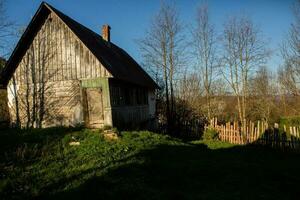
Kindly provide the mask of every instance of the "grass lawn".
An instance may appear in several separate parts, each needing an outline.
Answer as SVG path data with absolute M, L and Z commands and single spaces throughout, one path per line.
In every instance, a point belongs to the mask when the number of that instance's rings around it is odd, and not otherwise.
M 116 141 L 105 141 L 98 131 L 57 128 L 53 129 L 35 130 L 30 132 L 11 130 L 1 132 L 0 137 L 1 152 L 0 157 L 0 199 L 26 199 L 30 198 L 57 199 L 300 199 L 300 154 L 286 153 L 255 147 L 236 146 L 216 141 L 200 141 L 186 142 L 166 136 L 144 131 L 136 132 L 122 132 L 120 138 Z M 72 137 L 81 142 L 79 146 L 69 146 Z

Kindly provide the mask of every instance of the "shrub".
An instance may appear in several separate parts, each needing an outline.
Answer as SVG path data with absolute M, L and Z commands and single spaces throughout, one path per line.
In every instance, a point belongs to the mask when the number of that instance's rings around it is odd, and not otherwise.
M 205 130 L 202 136 L 202 139 L 205 140 L 217 140 L 218 138 L 218 132 L 216 130 L 212 129 L 209 129 Z

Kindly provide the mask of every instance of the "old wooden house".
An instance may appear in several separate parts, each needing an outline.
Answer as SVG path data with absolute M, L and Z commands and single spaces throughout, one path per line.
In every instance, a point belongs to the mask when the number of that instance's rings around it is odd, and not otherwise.
M 102 27 L 102 37 L 46 3 L 42 3 L 23 34 L 7 63 L 0 78 L 0 86 L 4 94 L 7 88 L 9 110 L 11 121 L 19 123 L 23 126 L 39 127 L 60 126 L 72 126 L 84 124 L 88 127 L 119 126 L 137 125 L 143 123 L 147 123 L 155 118 L 155 90 L 159 87 L 136 61 L 122 49 L 110 41 L 110 28 L 107 24 Z

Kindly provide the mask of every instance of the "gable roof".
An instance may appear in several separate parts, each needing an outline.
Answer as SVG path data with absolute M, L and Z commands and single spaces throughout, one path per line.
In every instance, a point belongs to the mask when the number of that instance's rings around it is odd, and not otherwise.
M 6 86 L 14 72 L 33 40 L 35 36 L 43 24 L 47 17 L 51 12 L 55 13 L 71 30 L 83 43 L 112 75 L 114 78 L 130 82 L 139 85 L 151 88 L 160 88 L 153 80 L 132 57 L 119 47 L 111 42 L 105 41 L 102 37 L 86 27 L 72 19 L 58 10 L 48 4 L 43 2 L 32 19 L 22 36 L 12 54 L 7 62 L 5 67 L 0 75 L 0 84 Z

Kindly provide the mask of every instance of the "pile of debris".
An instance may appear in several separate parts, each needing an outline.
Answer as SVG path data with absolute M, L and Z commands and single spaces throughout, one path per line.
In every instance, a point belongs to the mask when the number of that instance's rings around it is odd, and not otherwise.
M 118 135 L 117 131 L 113 130 L 114 129 L 110 129 L 108 130 L 104 130 L 102 134 L 103 134 L 104 138 L 107 140 L 116 140 L 118 139 Z

